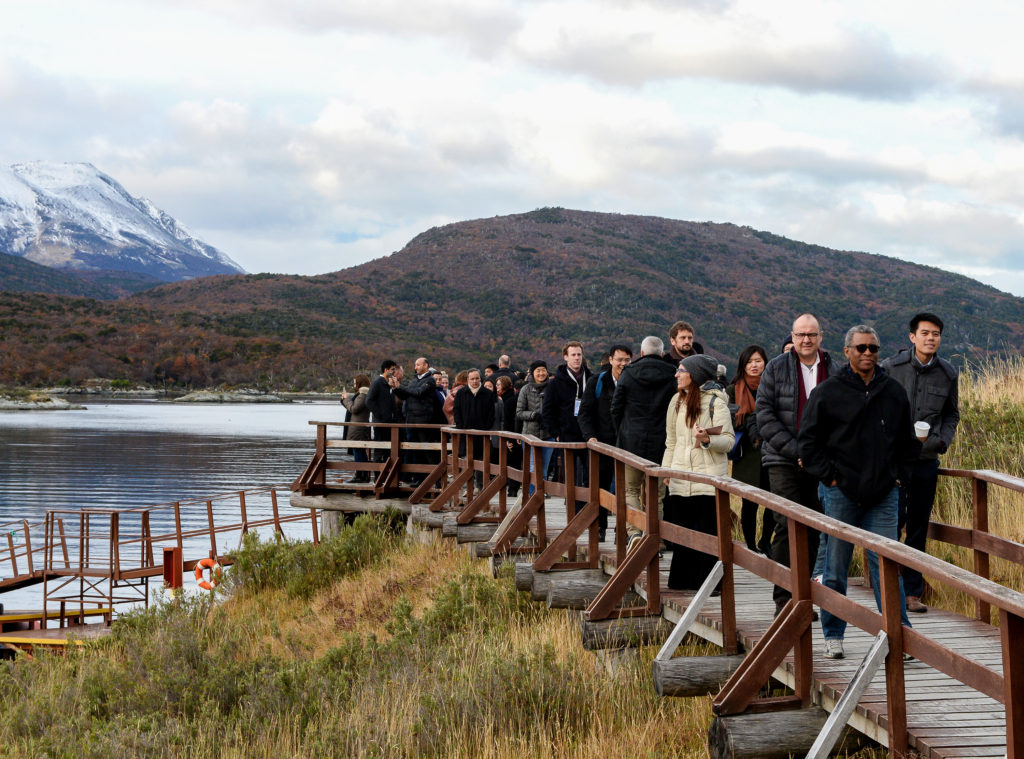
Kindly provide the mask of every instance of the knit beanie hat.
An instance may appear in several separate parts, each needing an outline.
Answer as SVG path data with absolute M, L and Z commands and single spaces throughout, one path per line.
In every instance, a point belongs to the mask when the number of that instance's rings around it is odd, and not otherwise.
M 546 362 L 543 360 L 536 360 L 530 364 L 529 369 L 531 376 L 536 368 L 542 367 L 546 369 L 548 368 Z
M 696 387 L 700 387 L 710 380 L 714 380 L 717 376 L 718 361 L 712 357 L 706 354 L 696 354 L 683 359 L 680 363 L 679 366 L 689 373 Z

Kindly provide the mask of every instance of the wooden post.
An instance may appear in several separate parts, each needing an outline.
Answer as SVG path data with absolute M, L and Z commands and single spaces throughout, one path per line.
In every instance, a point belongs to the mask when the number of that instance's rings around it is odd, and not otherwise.
M 239 504 L 242 523 L 241 531 L 244 536 L 248 531 L 248 525 L 245 490 L 243 490 L 238 492 L 239 498 Z
M 163 547 L 163 578 L 165 583 L 169 589 L 174 590 L 182 588 L 183 583 L 182 558 L 182 551 L 180 547 Z
M 317 424 L 316 447 L 316 453 L 318 458 L 326 464 L 327 450 L 326 424 Z M 316 474 L 315 484 L 326 487 L 326 466 L 322 466 Z
M 648 534 L 660 545 L 659 482 L 658 477 L 645 473 L 646 487 L 645 499 L 646 505 Z M 657 550 L 653 555 L 647 567 L 647 609 L 652 614 L 661 614 L 660 585 L 660 560 Z
M 988 533 L 988 496 L 987 482 L 974 477 L 972 481 L 973 527 L 974 533 Z M 989 580 L 989 555 L 984 551 L 976 547 L 977 541 L 972 537 L 973 548 L 974 574 Z M 979 599 L 975 599 L 976 619 L 986 623 L 991 623 L 991 611 L 990 604 Z
M 1007 753 L 1007 759 L 1024 759 L 1024 646 L 1019 645 L 1024 636 L 1024 619 L 1000 609 L 1000 626 L 1002 650 Z
M 596 504 L 598 512 L 598 519 L 590 525 L 588 545 L 588 562 L 591 568 L 598 568 L 600 564 L 599 533 L 600 520 L 603 507 L 601 503 L 600 472 L 601 456 L 596 450 L 588 449 L 589 490 L 588 505 Z
M 899 565 L 883 556 L 879 556 L 879 581 L 883 627 L 888 639 L 889 651 L 885 661 L 886 693 L 888 724 L 888 740 L 890 755 L 896 757 L 906 757 L 909 750 L 907 729 L 906 699 L 903 655 L 903 637 L 900 607 L 901 596 L 900 591 Z
M 206 500 L 207 513 L 208 519 L 208 526 L 210 534 L 211 550 L 211 557 L 216 558 L 217 549 L 216 542 L 216 537 L 212 504 L 212 500 Z
M 721 582 L 721 603 L 723 646 L 725 653 L 731 655 L 738 653 L 733 565 L 732 516 L 729 493 L 716 487 L 716 515 L 719 549 L 719 556 L 723 569 L 723 576 Z
M 793 591 L 792 596 L 797 601 L 811 602 L 810 576 L 812 569 L 811 562 L 814 557 L 809 556 L 808 535 L 808 526 L 790 517 L 787 521 L 790 547 L 790 574 Z M 813 673 L 813 640 L 811 627 L 809 623 L 800 633 L 794 648 L 794 692 L 805 708 L 811 705 L 810 695 Z
M 625 551 L 627 539 L 626 515 L 627 511 L 625 496 L 626 463 L 616 459 L 615 463 L 616 491 L 615 497 L 616 501 L 615 505 L 616 523 L 615 537 L 616 561 L 620 566 L 625 558 Z
M 565 482 L 565 506 L 567 523 L 571 522 L 576 513 L 576 496 L 575 473 L 576 468 L 575 451 L 570 449 L 563 449 L 563 471 Z M 577 550 L 575 540 L 568 548 L 567 555 L 570 562 L 576 561 Z

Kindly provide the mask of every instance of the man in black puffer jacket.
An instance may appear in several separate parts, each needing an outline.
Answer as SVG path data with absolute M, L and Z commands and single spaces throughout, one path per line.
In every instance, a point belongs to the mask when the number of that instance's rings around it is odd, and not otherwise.
M 756 423 L 762 439 L 762 464 L 768 468 L 771 492 L 819 512 L 823 509 L 818 500 L 816 479 L 803 470 L 797 448 L 797 436 L 805 407 L 811 394 L 818 385 L 842 368 L 820 347 L 823 335 L 817 318 L 811 314 L 803 314 L 794 321 L 792 329 L 793 349 L 772 359 L 763 372 L 756 399 Z M 771 538 L 770 556 L 773 560 L 788 567 L 790 563 L 789 531 L 785 517 L 773 513 L 774 528 Z M 777 585 L 772 591 L 777 615 L 789 600 L 791 592 Z M 808 544 L 812 565 L 818 555 L 819 533 L 808 529 Z
M 676 378 L 677 364 L 663 360 L 664 343 L 657 336 L 648 336 L 641 342 L 641 357 L 625 368 L 617 384 L 611 407 L 611 415 L 617 431 L 617 446 L 656 464 L 661 462 L 665 449 L 667 407 L 676 390 Z M 645 511 L 644 476 L 640 470 L 627 466 L 623 485 L 627 504 L 637 510 Z M 639 535 L 639 531 L 629 525 L 630 536 Z

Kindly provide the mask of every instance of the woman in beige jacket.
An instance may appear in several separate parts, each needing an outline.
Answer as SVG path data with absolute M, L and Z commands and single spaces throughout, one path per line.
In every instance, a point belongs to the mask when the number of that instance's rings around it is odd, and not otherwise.
M 669 402 L 666 415 L 666 448 L 662 462 L 663 467 L 710 475 L 728 475 L 728 454 L 735 440 L 726 394 L 715 381 L 717 374 L 717 360 L 703 354 L 697 354 L 681 360 L 676 376 L 679 394 Z M 712 535 L 717 534 L 716 524 L 715 491 L 712 486 L 677 478 L 668 478 L 663 517 L 668 522 Z M 669 589 L 698 589 L 714 566 L 717 557 L 668 542 L 673 553 L 668 580 Z

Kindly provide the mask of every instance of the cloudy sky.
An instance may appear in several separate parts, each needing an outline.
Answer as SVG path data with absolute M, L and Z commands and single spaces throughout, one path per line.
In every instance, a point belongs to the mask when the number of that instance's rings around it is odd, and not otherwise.
M 1024 4 L 1005 2 L 800 2 L 752 0 L 416 0 L 146 0 L 4 2 L 0 41 L 0 161 L 88 161 L 162 208 L 249 270 L 309 274 L 332 271 L 399 250 L 413 235 L 438 224 L 552 206 L 739 223 L 831 247 L 887 254 L 964 273 L 1024 296 L 1024 63 L 1019 40 Z

